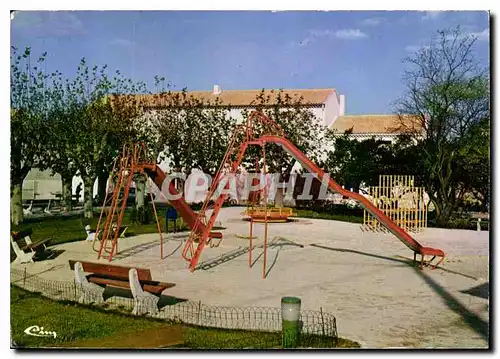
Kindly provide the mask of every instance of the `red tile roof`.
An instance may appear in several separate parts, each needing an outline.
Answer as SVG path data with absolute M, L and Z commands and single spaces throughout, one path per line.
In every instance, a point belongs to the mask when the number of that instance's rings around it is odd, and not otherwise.
M 353 134 L 396 134 L 423 129 L 422 126 L 421 118 L 415 115 L 382 114 L 384 115 L 348 115 L 340 116 L 330 125 L 330 129 L 334 130 L 339 133 L 343 133 L 347 130 L 353 128 Z
M 216 95 L 211 91 L 190 91 L 186 94 L 205 103 L 213 103 L 217 98 L 222 105 L 235 107 L 244 106 L 250 106 L 255 104 L 257 97 L 263 90 L 223 90 L 220 94 Z M 293 99 L 297 99 L 301 97 L 304 104 L 315 105 L 320 105 L 324 103 L 329 96 L 336 93 L 335 89 L 290 89 L 282 90 L 282 95 L 289 95 Z M 140 102 L 143 106 L 150 107 L 161 107 L 169 104 L 174 96 L 181 94 L 181 92 L 171 92 L 169 93 L 147 95 L 135 95 L 136 100 Z M 264 96 L 269 96 L 271 104 L 275 101 L 279 90 L 264 90 Z

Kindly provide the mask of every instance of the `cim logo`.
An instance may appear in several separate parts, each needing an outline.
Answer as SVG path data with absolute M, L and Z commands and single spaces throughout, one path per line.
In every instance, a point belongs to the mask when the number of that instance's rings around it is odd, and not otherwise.
M 49 331 L 45 331 L 43 327 L 40 327 L 36 325 L 26 328 L 24 332 L 28 335 L 40 337 L 51 337 L 56 338 L 57 336 L 56 332 Z

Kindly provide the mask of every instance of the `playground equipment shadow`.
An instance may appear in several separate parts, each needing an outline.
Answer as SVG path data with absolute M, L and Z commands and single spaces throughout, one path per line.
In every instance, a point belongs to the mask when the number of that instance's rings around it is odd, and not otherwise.
M 150 269 L 153 279 L 176 283 L 175 287 L 166 290 L 163 295 L 220 306 L 279 306 L 281 296 L 300 296 L 304 309 L 317 310 L 321 307 L 337 317 L 340 336 L 349 337 L 369 348 L 392 347 L 443 347 L 464 348 L 488 346 L 484 323 L 488 323 L 488 299 L 463 292 L 488 282 L 488 266 L 489 244 L 488 233 L 462 230 L 448 230 L 431 228 L 417 237 L 423 243 L 443 248 L 448 255 L 443 265 L 435 270 L 415 268 L 411 265 L 413 254 L 390 234 L 362 232 L 357 224 L 317 219 L 300 220 L 291 223 L 269 225 L 269 246 L 267 256 L 268 277 L 262 280 L 262 250 L 263 225 L 254 226 L 255 246 L 252 256 L 253 267 L 249 268 L 248 251 L 249 240 L 241 237 L 248 235 L 248 222 L 241 221 L 241 208 L 224 208 L 219 218 L 225 230 L 224 239 L 219 247 L 207 247 L 200 261 L 200 269 L 191 274 L 179 252 L 188 232 L 165 235 L 163 254 L 171 256 L 162 260 L 159 255 L 158 234 L 145 234 L 127 238 L 119 243 L 119 250 L 125 252 L 133 247 L 143 245 L 152 247 L 113 262 L 112 264 Z M 55 260 L 26 264 L 28 273 L 37 273 L 45 279 L 72 281 L 74 276 L 68 265 L 68 259 L 109 263 L 105 260 L 97 260 L 90 243 L 80 242 L 59 244 L 55 248 L 66 251 Z M 273 238 L 282 238 L 273 245 Z
M 334 248 L 312 244 L 311 246 L 328 250 L 340 252 L 348 252 L 365 256 L 374 257 L 407 264 L 413 267 L 418 275 L 425 281 L 427 285 L 435 291 L 443 300 L 449 308 L 461 316 L 466 324 L 484 339 L 488 341 L 489 335 L 489 327 L 487 322 L 482 319 L 463 305 L 452 295 L 434 280 L 422 269 L 415 265 L 411 259 L 403 260 L 385 256 L 377 255 L 360 251 L 352 250 L 341 248 Z M 461 292 L 471 294 L 470 292 L 479 291 L 484 292 L 488 287 L 487 283 L 480 286 Z M 484 299 L 488 299 L 488 296 L 478 295 Z M 441 270 L 441 268 L 437 268 L 437 270 Z
M 133 295 L 129 289 L 111 287 L 107 286 L 103 294 L 104 301 L 108 299 L 115 296 L 122 298 L 126 298 L 133 299 Z M 166 306 L 171 305 L 175 305 L 175 304 L 187 301 L 187 299 L 174 297 L 174 296 L 165 295 L 161 294 L 158 303 L 158 308 L 160 309 Z
M 211 269 L 217 266 L 221 265 L 245 254 L 249 252 L 249 245 L 243 247 L 239 247 L 233 250 L 224 253 L 214 258 L 211 258 L 205 261 L 198 264 L 197 269 L 206 270 Z M 274 237 L 267 245 L 268 249 L 272 249 L 277 248 L 277 252 L 271 265 L 266 272 L 266 276 L 267 276 L 276 262 L 280 248 L 284 246 L 295 246 L 303 248 L 303 245 L 295 243 L 287 239 L 279 237 Z M 264 252 L 262 250 L 255 258 L 249 267 L 253 267 L 258 260 L 260 259 Z M 263 249 L 263 243 L 258 245 L 253 245 L 253 249 Z

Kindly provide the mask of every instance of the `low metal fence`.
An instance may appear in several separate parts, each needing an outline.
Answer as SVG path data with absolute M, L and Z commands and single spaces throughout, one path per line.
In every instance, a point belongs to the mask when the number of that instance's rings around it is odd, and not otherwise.
M 271 332 L 281 332 L 282 321 L 280 308 L 266 307 L 238 307 L 206 305 L 201 302 L 187 301 L 162 295 L 158 303 L 158 312 L 154 314 L 144 314 L 154 318 L 203 327 L 240 330 Z M 24 270 L 15 269 L 11 268 L 11 284 L 31 292 L 38 292 L 45 297 L 55 300 L 61 300 L 77 302 L 81 301 L 83 291 L 80 285 L 74 281 L 61 281 L 45 279 Z M 333 314 L 321 311 L 302 310 L 300 319 L 301 325 L 301 336 L 314 342 L 319 339 L 323 342 L 331 341 L 333 347 L 337 341 L 338 337 L 336 319 Z M 144 302 L 136 302 L 128 290 L 109 291 L 104 292 L 104 302 L 99 304 L 92 304 L 101 308 L 132 314 L 134 306 L 141 312 L 141 304 L 150 309 L 150 303 Z M 307 346 L 307 339 L 301 346 Z

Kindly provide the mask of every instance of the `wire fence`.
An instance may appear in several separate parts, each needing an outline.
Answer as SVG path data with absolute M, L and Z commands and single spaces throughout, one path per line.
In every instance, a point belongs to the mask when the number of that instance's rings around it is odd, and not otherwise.
M 161 295 L 159 299 L 153 295 L 138 299 L 133 297 L 130 291 L 106 287 L 103 293 L 97 286 L 93 293 L 89 293 L 89 289 L 74 281 L 61 281 L 45 279 L 24 270 L 11 268 L 11 284 L 31 292 L 38 292 L 45 297 L 55 300 L 63 300 L 91 304 L 107 310 L 113 310 L 129 314 L 138 314 L 174 322 L 211 328 L 281 333 L 282 327 L 281 309 L 269 307 L 238 307 L 205 305 L 201 301 L 195 302 Z M 301 346 L 307 346 L 314 342 L 330 343 L 335 346 L 338 339 L 336 320 L 335 315 L 321 311 L 301 310 L 300 322 L 301 330 Z M 154 312 L 150 310 L 154 307 Z

